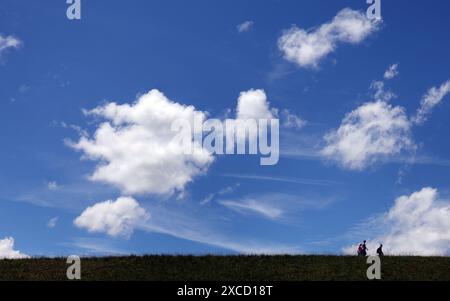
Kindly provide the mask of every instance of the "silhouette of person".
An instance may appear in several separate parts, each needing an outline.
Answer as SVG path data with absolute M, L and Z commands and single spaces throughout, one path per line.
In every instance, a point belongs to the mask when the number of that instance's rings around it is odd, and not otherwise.
M 362 255 L 361 253 L 362 256 L 366 256 L 367 254 L 368 249 L 366 245 L 366 241 L 365 239 L 362 245 L 362 253 L 361 251 Z
M 381 243 L 380 246 L 377 250 L 378 257 L 379 256 L 381 257 L 384 256 L 383 249 L 382 251 L 383 246 Z
M 359 244 L 357 251 L 358 256 L 362 256 L 363 254 L 362 255 L 363 251 L 363 245 L 361 244 Z

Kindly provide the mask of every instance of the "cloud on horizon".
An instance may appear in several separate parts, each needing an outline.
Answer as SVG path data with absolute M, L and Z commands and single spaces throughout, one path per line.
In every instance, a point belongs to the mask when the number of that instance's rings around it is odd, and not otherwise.
M 426 187 L 419 191 L 397 198 L 389 211 L 369 220 L 365 222 L 364 230 L 368 232 L 376 233 L 374 237 L 368 239 L 368 246 L 373 255 L 377 247 L 382 243 L 386 254 L 393 255 L 449 256 L 450 248 L 450 202 L 439 198 L 438 190 L 430 187 Z M 355 254 L 357 245 L 353 245 L 343 248 L 343 252 L 350 255 Z
M 14 242 L 15 244 L 14 238 L 10 237 L 7 237 L 3 239 L 0 239 L 0 259 L 22 259 L 29 258 L 29 256 L 17 250 L 14 250 Z

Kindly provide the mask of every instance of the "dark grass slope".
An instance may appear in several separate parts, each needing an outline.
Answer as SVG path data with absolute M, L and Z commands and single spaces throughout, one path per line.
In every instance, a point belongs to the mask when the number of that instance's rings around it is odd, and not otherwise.
M 153 256 L 133 257 L 86 258 L 81 260 L 82 280 L 139 280 L 152 281 L 156 280 L 185 281 L 209 280 L 216 281 L 298 281 L 321 280 L 350 280 L 354 281 L 367 280 L 366 275 L 367 265 L 365 258 L 355 257 L 329 256 L 203 256 L 199 257 L 189 256 Z M 435 280 L 450 281 L 450 257 L 384 257 L 382 261 L 382 280 L 421 280 L 430 281 Z M 65 259 L 28 259 L 26 260 L 0 260 L 0 280 L 66 280 L 66 270 L 68 266 Z

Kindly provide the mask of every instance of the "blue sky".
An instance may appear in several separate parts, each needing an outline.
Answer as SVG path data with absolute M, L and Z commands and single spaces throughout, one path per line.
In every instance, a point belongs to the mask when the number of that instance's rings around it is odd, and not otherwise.
M 275 0 L 259 1 L 96 1 L 82 0 L 82 20 L 66 19 L 67 4 L 63 0 L 45 1 L 3 0 L 0 4 L 0 136 L 3 140 L 0 158 L 0 240 L 10 254 L 44 255 L 49 256 L 76 254 L 86 255 L 162 253 L 182 254 L 187 253 L 345 253 L 364 238 L 375 244 L 382 242 L 391 253 L 448 254 L 450 248 L 449 217 L 450 144 L 448 140 L 450 105 L 449 20 L 446 15 L 450 7 L 448 1 L 382 1 L 382 23 L 365 20 L 367 5 L 364 0 L 314 1 Z M 101 144 L 94 134 L 105 121 L 115 126 L 106 113 L 83 114 L 83 110 L 92 110 L 112 103 L 132 105 L 153 89 L 159 90 L 172 103 L 190 106 L 213 117 L 235 116 L 239 93 L 261 90 L 280 121 L 280 162 L 274 166 L 260 166 L 258 156 L 214 156 L 212 161 L 186 175 L 189 179 L 170 192 L 160 193 L 159 188 L 170 187 L 179 169 L 167 175 L 177 161 L 164 154 L 164 166 L 146 162 L 153 150 L 107 158 L 93 159 L 91 146 Z M 110 173 L 96 180 L 91 177 L 101 166 L 116 163 L 125 168 L 124 178 Z M 314 55 L 327 46 L 332 47 L 319 56 L 302 53 L 302 47 L 312 47 Z M 148 189 L 129 189 L 134 182 L 148 181 Z M 124 150 L 142 142 L 126 136 Z M 148 96 L 149 118 L 158 107 L 150 102 L 158 96 Z M 282 37 L 293 38 L 296 45 L 281 45 Z M 286 112 L 299 123 L 287 127 Z M 384 76 L 387 69 L 396 65 L 396 72 L 391 76 Z M 75 147 L 85 137 L 87 145 Z M 119 211 L 126 207 L 128 220 Z M 419 120 L 421 107 L 426 120 Z M 346 8 L 353 13 L 340 14 Z M 247 21 L 246 29 L 237 29 Z M 365 111 L 373 113 L 365 120 Z M 80 216 L 84 222 L 74 222 Z

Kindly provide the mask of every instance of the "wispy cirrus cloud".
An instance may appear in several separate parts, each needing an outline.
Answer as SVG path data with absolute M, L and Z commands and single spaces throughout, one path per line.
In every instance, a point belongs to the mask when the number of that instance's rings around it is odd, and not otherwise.
M 129 255 L 134 253 L 132 251 L 123 249 L 119 247 L 112 241 L 110 239 L 86 237 L 75 237 L 70 242 L 66 242 L 59 244 L 68 248 L 73 249 L 78 252 L 82 251 L 81 252 L 88 256 L 99 256 L 122 255 Z
M 217 216 L 204 215 L 200 219 L 193 213 L 196 211 L 189 211 L 188 207 L 180 211 L 176 208 L 167 208 L 163 206 L 152 206 L 150 210 L 152 213 L 153 218 L 148 220 L 140 229 L 147 232 L 163 234 L 179 239 L 185 240 L 220 248 L 241 254 L 298 254 L 303 253 L 301 246 L 265 240 L 254 237 L 248 238 L 237 235 L 230 236 L 230 234 L 226 234 L 217 223 Z
M 134 230 L 167 235 L 177 239 L 189 241 L 241 254 L 296 254 L 301 253 L 301 247 L 270 241 L 263 241 L 257 238 L 245 238 L 238 236 L 231 237 L 222 230 L 222 224 L 218 223 L 216 215 L 203 211 L 194 210 L 193 204 L 178 205 L 173 203 L 160 204 L 156 205 L 147 203 L 142 205 L 128 198 L 119 198 L 118 200 L 98 203 L 86 209 L 75 221 L 75 225 L 90 232 L 103 233 L 114 239 L 121 236 L 130 237 Z M 70 245 L 84 249 L 89 252 L 96 254 L 118 253 L 116 249 L 111 247 L 111 242 L 99 244 L 95 242 L 82 240 Z M 121 199 L 129 199 L 126 204 L 118 203 Z M 200 207 L 206 210 L 213 210 L 209 208 Z M 151 211 L 151 218 L 146 218 Z M 121 253 L 127 254 L 127 250 Z
M 274 221 L 286 223 L 284 222 L 292 221 L 292 217 L 306 210 L 319 210 L 327 208 L 331 204 L 333 203 L 333 200 L 329 198 L 323 198 L 321 199 L 290 194 L 282 193 L 265 193 L 263 194 L 255 194 L 237 198 L 231 198 L 219 200 L 218 203 L 231 210 L 244 215 L 254 215 Z
M 329 186 L 337 184 L 337 183 L 333 181 L 316 179 L 300 178 L 294 178 L 284 177 L 270 176 L 250 174 L 223 174 L 220 176 L 247 180 L 266 181 L 279 182 L 297 184 L 305 185 L 322 186 Z
M 238 187 L 240 187 L 240 183 L 236 183 L 236 184 L 228 186 L 219 190 L 217 193 L 211 193 L 206 196 L 200 203 L 201 205 L 205 205 L 211 202 L 214 198 L 226 195 L 235 192 Z
M 270 204 L 266 204 L 254 199 L 245 199 L 241 201 L 225 200 L 219 202 L 219 203 L 229 209 L 236 211 L 240 213 L 253 213 L 271 219 L 277 219 L 281 217 L 284 212 L 279 208 Z

